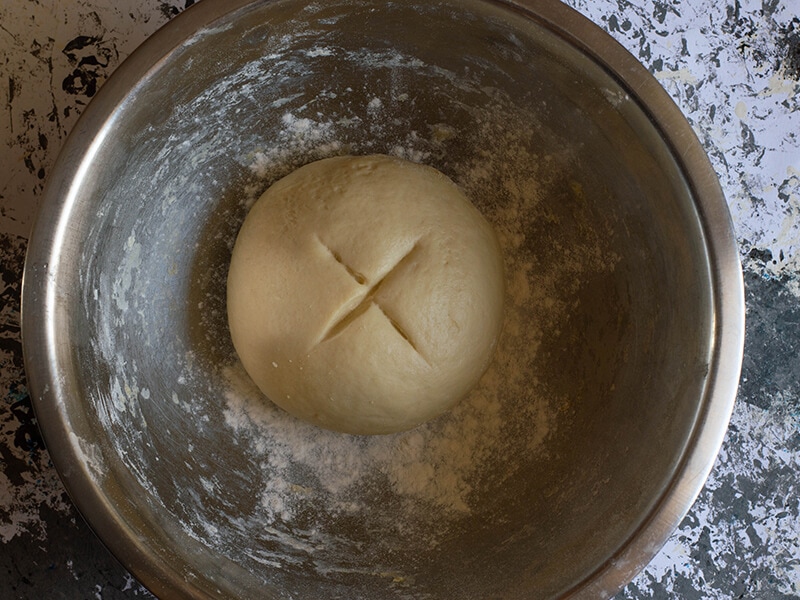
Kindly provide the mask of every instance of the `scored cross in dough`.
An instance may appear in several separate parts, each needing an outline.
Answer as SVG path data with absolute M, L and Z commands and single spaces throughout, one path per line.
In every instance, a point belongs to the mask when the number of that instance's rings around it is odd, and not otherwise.
M 470 391 L 488 366 L 502 325 L 504 288 L 502 259 L 497 239 L 490 225 L 453 182 L 435 169 L 388 156 L 335 157 L 306 165 L 272 185 L 251 208 L 236 240 L 228 277 L 228 320 L 234 346 L 248 374 L 269 399 L 294 415 L 326 428 L 353 434 L 379 434 L 406 430 L 442 413 Z
M 409 336 L 400 326 L 397 321 L 382 308 L 375 297 L 384 281 L 401 263 L 409 258 L 417 247 L 417 241 L 414 245 L 400 260 L 397 264 L 393 266 L 391 271 L 370 287 L 366 287 L 360 304 L 333 322 L 324 334 L 321 341 L 325 341 L 335 336 L 373 304 L 379 308 L 402 337 L 419 353 L 418 349 Z M 331 252 L 332 257 L 343 266 L 356 282 L 363 286 L 367 286 L 368 282 L 363 275 L 355 271 L 344 262 L 339 255 L 326 246 L 324 247 Z

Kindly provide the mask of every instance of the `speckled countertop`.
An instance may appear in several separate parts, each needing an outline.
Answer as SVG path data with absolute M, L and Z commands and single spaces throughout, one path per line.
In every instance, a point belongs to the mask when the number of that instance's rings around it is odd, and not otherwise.
M 571 5 L 613 35 L 650 69 L 682 109 L 706 148 L 729 202 L 745 270 L 747 317 L 745 355 L 739 397 L 720 457 L 699 499 L 658 556 L 617 598 L 800 598 L 800 0 L 568 0 Z M 26 390 L 20 339 L 19 293 L 26 241 L 48 173 L 68 132 L 87 103 L 118 64 L 158 27 L 192 4 L 193 0 L 75 0 L 67 3 L 50 0 L 4 1 L 0 6 L 0 81 L 2 92 L 0 163 L 0 466 L 0 598 L 123 598 L 149 595 L 105 549 L 79 517 L 66 495 L 40 438 Z

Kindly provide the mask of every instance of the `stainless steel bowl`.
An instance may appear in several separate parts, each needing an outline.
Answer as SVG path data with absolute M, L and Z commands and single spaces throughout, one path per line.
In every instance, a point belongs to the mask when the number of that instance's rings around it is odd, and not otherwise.
M 689 125 L 652 76 L 602 31 L 557 1 L 444 0 L 440 2 L 368 0 L 203 1 L 168 24 L 125 61 L 89 106 L 58 159 L 30 245 L 24 280 L 23 327 L 26 364 L 38 419 L 55 464 L 78 508 L 115 555 L 153 592 L 164 597 L 501 599 L 610 596 L 657 552 L 700 491 L 723 438 L 737 388 L 743 341 L 743 291 L 738 257 L 725 202 L 713 172 Z M 231 244 L 250 203 L 272 181 L 310 160 L 343 153 L 391 153 L 435 166 L 457 181 L 496 227 L 504 247 L 508 288 L 505 329 L 495 362 L 472 395 L 449 414 L 404 435 L 359 438 L 321 431 L 290 418 L 258 395 L 235 359 L 225 321 L 224 283 Z

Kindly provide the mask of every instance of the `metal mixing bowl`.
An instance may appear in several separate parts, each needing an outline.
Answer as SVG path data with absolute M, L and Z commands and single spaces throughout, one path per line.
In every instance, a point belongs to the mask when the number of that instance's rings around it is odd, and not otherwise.
M 738 384 L 743 335 L 743 287 L 727 209 L 712 169 L 689 125 L 648 72 L 598 28 L 556 1 L 423 0 L 203 1 L 168 24 L 123 63 L 86 110 L 54 168 L 29 249 L 22 296 L 25 357 L 36 413 L 54 463 L 76 505 L 111 551 L 153 592 L 164 597 L 499 599 L 609 596 L 646 564 L 680 521 L 704 483 L 724 435 Z M 352 437 L 320 430 L 294 420 L 262 398 L 239 366 L 226 329 L 224 283 L 233 239 L 250 203 L 276 178 L 315 158 L 347 154 L 388 153 L 433 165 L 457 181 L 496 228 L 504 247 L 508 293 L 504 331 L 495 361 L 474 392 L 446 416 L 396 436 Z

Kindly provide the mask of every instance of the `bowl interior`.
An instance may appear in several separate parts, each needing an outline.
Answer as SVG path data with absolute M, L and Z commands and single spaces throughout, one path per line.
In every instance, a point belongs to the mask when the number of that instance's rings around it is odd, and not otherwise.
M 709 259 L 695 200 L 673 152 L 631 91 L 549 24 L 505 5 L 482 2 L 386 3 L 376 0 L 334 1 L 316 4 L 287 0 L 242 7 L 188 38 L 156 64 L 107 116 L 72 183 L 53 285 L 61 409 L 82 468 L 130 536 L 128 567 L 157 561 L 182 576 L 187 594 L 282 598 L 531 598 L 567 593 L 612 558 L 649 518 L 682 459 L 700 410 L 712 348 L 713 316 Z M 225 281 L 233 240 L 249 206 L 271 182 L 307 162 L 335 154 L 388 153 L 433 165 L 457 181 L 496 228 L 502 243 L 508 284 L 504 332 L 495 361 L 474 392 L 449 414 L 407 433 L 369 438 L 336 434 L 296 421 L 261 397 L 237 362 L 226 328 Z

